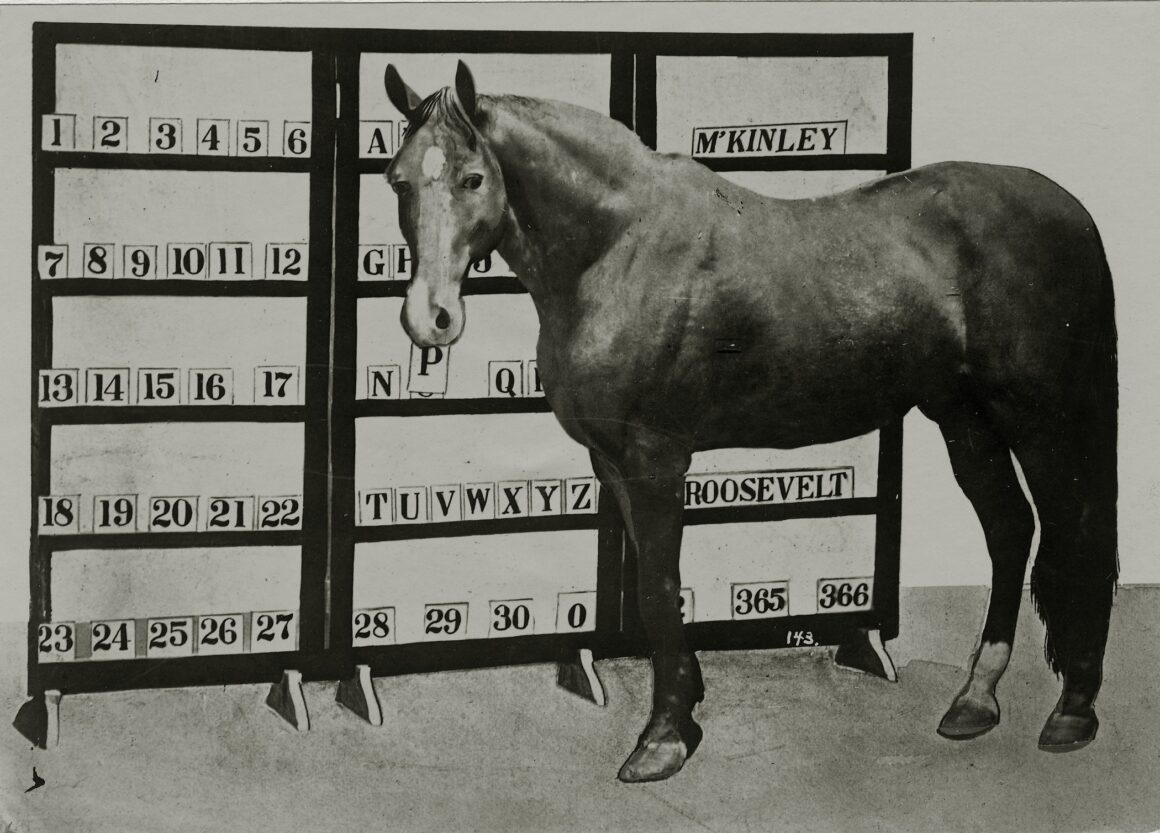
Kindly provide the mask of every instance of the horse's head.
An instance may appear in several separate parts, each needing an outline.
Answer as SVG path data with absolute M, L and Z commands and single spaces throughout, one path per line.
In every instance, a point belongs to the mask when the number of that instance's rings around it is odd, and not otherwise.
M 410 122 L 403 142 L 387 170 L 386 178 L 398 197 L 400 227 L 413 256 L 412 275 L 402 313 L 402 325 L 414 343 L 424 347 L 452 345 L 460 336 L 466 319 L 460 286 L 471 263 L 489 253 L 499 241 L 506 204 L 505 190 L 500 166 L 477 129 L 477 103 L 471 71 L 460 61 L 454 89 L 447 87 L 422 100 L 403 81 L 392 64 L 385 72 L 385 90 L 391 102 Z

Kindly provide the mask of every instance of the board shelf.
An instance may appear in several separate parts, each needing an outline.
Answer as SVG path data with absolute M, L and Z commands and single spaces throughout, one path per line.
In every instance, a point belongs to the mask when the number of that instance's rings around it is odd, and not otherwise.
M 736 171 L 820 171 L 843 170 L 887 170 L 893 163 L 892 157 L 885 153 L 844 153 L 820 155 L 797 155 L 766 157 L 698 158 L 693 159 L 717 172 Z M 359 158 L 357 166 L 358 173 L 364 175 L 383 174 L 394 157 Z
M 686 526 L 696 525 L 732 523 L 757 523 L 797 519 L 809 519 L 875 515 L 882 507 L 878 497 L 857 497 L 853 498 L 807 501 L 775 504 L 709 507 L 684 510 L 684 522 Z
M 361 525 L 355 527 L 354 537 L 355 543 L 372 543 L 435 538 L 447 538 L 554 531 L 597 530 L 601 527 L 599 513 L 578 513 L 498 519 L 397 524 L 373 526 Z
M 259 297 L 307 297 L 310 293 L 311 280 L 183 280 L 169 279 L 143 280 L 120 278 L 37 278 L 37 282 L 41 292 L 51 297 L 78 296 L 104 296 Z
M 431 538 L 445 538 L 532 532 L 598 529 L 600 525 L 597 513 L 583 513 L 501 519 L 356 526 L 355 543 L 387 542 Z M 788 520 L 871 516 L 880 510 L 880 499 L 875 497 L 856 498 L 750 506 L 728 506 L 684 510 L 685 526 L 712 524 L 741 523 L 761 523 Z
M 42 533 L 39 538 L 40 548 L 47 553 L 75 550 L 189 549 L 262 546 L 298 546 L 302 544 L 302 530 L 269 530 L 263 531 L 245 530 L 241 531 L 219 531 L 95 533 L 48 535 Z
M 48 688 L 54 688 L 66 694 L 118 690 L 149 689 L 210 685 L 210 681 L 229 679 L 231 683 L 272 683 L 278 681 L 286 667 L 301 667 L 305 679 L 334 679 L 340 670 L 337 658 L 300 650 L 263 653 L 246 653 L 176 658 L 148 658 L 117 660 L 91 660 L 72 662 L 38 664 L 38 671 Z
M 73 406 L 39 408 L 39 418 L 49 425 L 80 425 L 133 424 L 163 422 L 304 422 L 307 414 L 306 407 L 301 405 L 222 405 L 104 406 L 81 405 Z
M 797 171 L 828 171 L 851 170 L 882 171 L 890 169 L 894 163 L 893 157 L 885 153 L 871 153 L 867 154 L 841 154 L 806 156 L 762 157 L 706 158 L 694 158 L 694 160 L 716 172 L 753 171 L 772 172 Z
M 314 166 L 310 157 L 254 156 L 200 156 L 191 154 L 115 153 L 92 151 L 53 151 L 43 150 L 38 152 L 39 163 L 53 169 L 81 168 L 86 169 L 217 172 L 235 172 L 310 173 Z
M 457 415 L 550 413 L 551 409 L 545 397 L 482 397 L 478 398 L 420 398 L 404 400 L 355 400 L 354 409 L 354 418 L 381 417 L 411 417 Z
M 516 276 L 470 277 L 461 283 L 461 296 L 508 294 L 526 294 L 527 290 Z M 356 296 L 361 298 L 404 297 L 410 282 L 406 280 L 394 280 L 372 281 L 365 280 L 356 282 Z

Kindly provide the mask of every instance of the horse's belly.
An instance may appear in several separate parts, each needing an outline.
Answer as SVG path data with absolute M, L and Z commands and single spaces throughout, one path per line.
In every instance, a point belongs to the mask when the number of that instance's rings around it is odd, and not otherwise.
M 911 325 L 899 328 L 891 338 L 853 334 L 843 330 L 809 332 L 808 338 L 788 344 L 778 338 L 773 323 L 764 337 L 750 345 L 736 344 L 733 352 L 712 351 L 701 377 L 702 392 L 688 391 L 701 405 L 698 436 L 720 444 L 791 447 L 834 441 L 868 433 L 899 418 L 912 408 L 954 395 L 962 353 L 951 327 Z

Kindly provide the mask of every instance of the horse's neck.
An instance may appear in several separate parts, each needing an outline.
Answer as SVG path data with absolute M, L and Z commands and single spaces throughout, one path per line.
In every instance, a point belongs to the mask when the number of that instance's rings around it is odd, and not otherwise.
M 638 213 L 630 196 L 633 179 L 644 173 L 649 163 L 649 152 L 635 135 L 619 124 L 596 113 L 556 102 L 510 97 L 488 97 L 482 102 L 487 115 L 485 135 L 503 170 L 510 212 L 499 251 L 539 303 L 569 297 L 581 275 L 600 259 Z

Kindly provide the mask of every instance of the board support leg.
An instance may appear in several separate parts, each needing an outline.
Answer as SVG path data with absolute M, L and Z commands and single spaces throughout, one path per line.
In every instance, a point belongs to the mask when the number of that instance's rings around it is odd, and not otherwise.
M 336 700 L 339 704 L 374 726 L 381 726 L 383 722 L 383 713 L 374 686 L 369 665 L 356 665 L 355 674 L 352 678 L 340 681 L 337 686 Z
M 557 683 L 560 687 L 594 703 L 599 706 L 605 706 L 607 702 L 606 693 L 594 666 L 594 659 L 592 651 L 586 648 L 581 648 L 574 657 L 557 665 Z
M 62 696 L 60 690 L 47 690 L 41 695 L 32 697 L 21 706 L 12 725 L 27 739 L 37 747 L 47 749 L 55 748 L 59 743 L 59 706 Z
M 303 692 L 301 671 L 293 670 L 284 670 L 281 680 L 277 683 L 273 684 L 266 699 L 266 704 L 277 714 L 283 718 L 300 732 L 307 732 L 310 728 L 310 720 Z
M 857 628 L 852 638 L 839 646 L 834 657 L 835 664 L 846 669 L 867 673 L 893 682 L 897 682 L 897 672 L 893 662 L 886 650 L 879 629 Z

